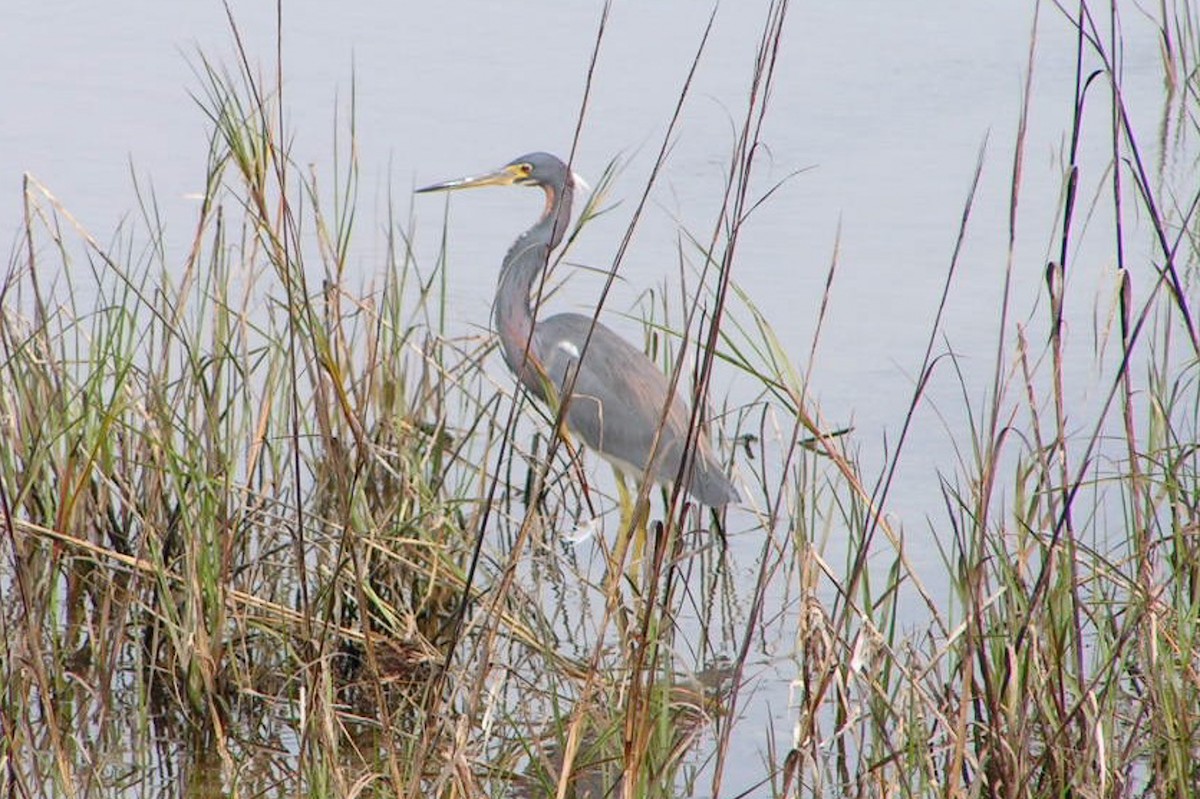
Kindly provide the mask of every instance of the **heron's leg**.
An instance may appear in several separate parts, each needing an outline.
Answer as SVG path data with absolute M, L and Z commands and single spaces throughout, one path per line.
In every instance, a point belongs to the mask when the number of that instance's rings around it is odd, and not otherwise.
M 632 563 L 636 565 L 644 558 L 647 538 L 647 524 L 649 512 L 649 499 L 636 508 L 636 495 L 632 494 L 621 470 L 613 469 L 617 484 L 620 509 L 620 531 L 618 541 L 620 551 L 621 545 L 627 542 L 632 534 L 633 550 L 634 548 Z
M 623 533 L 627 533 L 631 526 L 632 516 L 632 499 L 626 481 L 622 472 L 616 469 L 613 470 L 617 485 L 620 515 L 620 528 Z

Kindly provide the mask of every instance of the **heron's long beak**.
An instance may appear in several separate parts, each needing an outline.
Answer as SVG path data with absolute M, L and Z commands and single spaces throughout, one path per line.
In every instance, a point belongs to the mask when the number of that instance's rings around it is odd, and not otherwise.
M 463 177 L 434 184 L 416 189 L 416 193 L 457 190 L 490 186 L 511 186 L 522 176 L 516 166 L 509 165 L 492 172 L 481 175 Z

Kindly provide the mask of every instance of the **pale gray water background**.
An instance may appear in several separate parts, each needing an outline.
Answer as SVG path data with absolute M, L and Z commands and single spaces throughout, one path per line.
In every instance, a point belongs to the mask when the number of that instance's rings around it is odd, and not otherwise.
M 980 198 L 949 310 L 946 334 L 967 365 L 989 370 L 1003 266 L 1009 174 L 1032 17 L 1031 3 L 942 1 L 900 6 L 886 2 L 795 5 L 788 21 L 759 175 L 760 187 L 805 168 L 757 212 L 742 238 L 736 275 L 800 362 L 807 356 L 829 260 L 841 225 L 838 278 L 811 391 L 833 423 L 853 422 L 864 448 L 897 425 L 933 315 L 978 151 L 989 140 Z M 567 153 L 600 11 L 597 4 L 468 3 L 444 9 L 394 3 L 293 4 L 286 7 L 283 43 L 287 123 L 295 159 L 321 166 L 331 191 L 334 115 L 346 117 L 354 72 L 361 174 L 360 211 L 351 283 L 373 281 L 382 269 L 384 215 L 389 191 L 404 217 L 412 186 L 493 166 L 534 148 Z M 20 175 L 26 170 L 47 186 L 103 244 L 137 208 L 130 170 L 155 192 L 170 245 L 181 255 L 188 245 L 204 176 L 207 121 L 188 93 L 201 93 L 197 49 L 217 63 L 233 64 L 232 38 L 220 3 L 125 3 L 119 13 L 80 1 L 13 5 L 0 36 L 0 82 L 6 107 L 0 130 L 0 228 L 13 243 L 21 220 Z M 607 267 L 643 184 L 711 9 L 706 4 L 620 4 L 612 12 L 575 168 L 596 176 L 614 156 L 629 160 L 611 195 L 622 207 L 594 223 L 573 260 Z M 638 326 L 619 318 L 645 289 L 678 286 L 678 227 L 707 240 L 714 224 L 736 121 L 741 115 L 765 3 L 721 7 L 668 162 L 609 305 L 608 322 L 636 336 Z M 1054 238 L 1075 51 L 1069 25 L 1051 8 L 1041 30 L 1018 245 L 1018 316 L 1031 309 Z M 486 326 L 498 260 L 513 237 L 540 208 L 540 198 L 499 191 L 454 198 L 449 292 L 458 333 Z M 1132 13 L 1125 30 L 1127 81 L 1146 80 L 1147 107 L 1132 110 L 1152 130 L 1161 94 L 1153 32 Z M 233 3 L 249 53 L 269 75 L 275 54 L 272 4 Z M 417 205 L 417 255 L 430 264 L 439 244 L 442 204 L 427 198 Z M 934 441 L 912 445 L 908 465 L 921 482 L 946 453 Z M 588 309 L 601 279 L 582 274 L 559 303 Z M 898 490 L 894 507 L 921 513 L 927 498 Z M 714 391 L 740 399 L 736 375 L 720 373 Z
M 839 271 L 809 393 L 832 425 L 853 424 L 866 475 L 878 472 L 884 437 L 895 443 L 933 317 L 978 153 L 987 139 L 983 176 L 944 331 L 962 362 L 971 402 L 980 403 L 991 378 L 1006 250 L 1010 171 L 1032 22 L 1032 2 L 863 2 L 799 4 L 791 8 L 764 139 L 770 155 L 759 164 L 760 188 L 805 168 L 760 209 L 742 235 L 735 274 L 800 363 L 807 357 L 826 274 L 840 230 Z M 286 4 L 283 43 L 287 123 L 295 159 L 320 165 L 330 186 L 335 112 L 345 118 L 354 74 L 361 186 L 351 286 L 376 282 L 383 267 L 385 212 L 390 193 L 403 219 L 414 207 L 417 257 L 431 265 L 438 249 L 444 200 L 411 197 L 412 186 L 494 167 L 525 151 L 544 148 L 564 155 L 571 144 L 600 5 L 548 2 Z M 0 37 L 0 231 L 10 248 L 21 222 L 21 173 L 36 175 L 103 244 L 122 220 L 138 213 L 130 169 L 153 190 L 177 264 L 188 246 L 204 176 L 208 122 L 189 95 L 202 85 L 192 72 L 199 49 L 217 63 L 233 64 L 232 38 L 220 3 L 131 0 L 118 7 L 82 2 L 21 3 L 7 7 Z M 711 9 L 706 3 L 616 3 L 603 43 L 575 168 L 596 176 L 613 157 L 628 159 L 610 197 L 623 205 L 591 226 L 571 260 L 606 267 L 641 190 Z M 621 317 L 647 288 L 676 287 L 679 225 L 706 240 L 713 227 L 766 5 L 759 1 L 721 6 L 667 163 L 608 307 L 607 322 L 636 339 L 641 328 Z M 1042 269 L 1057 246 L 1057 221 L 1073 79 L 1074 33 L 1056 9 L 1042 9 L 1016 255 L 1014 313 L 1043 331 Z M 541 206 L 537 194 L 495 190 L 452 198 L 449 239 L 451 335 L 486 328 L 499 258 Z M 946 430 L 931 409 L 922 410 L 889 503 L 937 597 L 946 591 L 926 519 L 942 517 L 934 470 L 957 468 L 948 430 L 962 435 L 962 399 L 948 370 L 931 388 Z M 1163 103 L 1155 33 L 1128 4 L 1123 73 L 1134 120 L 1150 147 Z M 1071 313 L 1081 353 L 1092 351 L 1091 324 L 1107 311 L 1099 289 L 1111 281 L 1114 263 L 1106 219 L 1096 219 L 1077 250 Z M 274 59 L 274 4 L 233 1 L 250 57 L 269 75 Z M 1092 131 L 1084 143 L 1083 198 L 1102 180 L 1108 143 Z M 581 272 L 554 307 L 588 309 L 600 288 L 600 277 Z M 749 398 L 737 374 L 722 368 L 714 381 L 714 397 Z M 1072 392 L 1095 393 L 1094 363 L 1081 357 L 1068 381 Z M 761 703 L 786 741 L 790 722 L 779 692 Z M 762 743 L 734 738 L 735 761 L 758 767 Z

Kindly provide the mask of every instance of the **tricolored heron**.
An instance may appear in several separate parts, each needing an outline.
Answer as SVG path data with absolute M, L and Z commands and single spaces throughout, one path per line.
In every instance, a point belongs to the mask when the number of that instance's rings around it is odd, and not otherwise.
M 672 397 L 667 378 L 644 353 L 589 316 L 566 312 L 535 322 L 530 293 L 568 227 L 575 185 L 572 173 L 558 157 L 545 153 L 530 153 L 488 174 L 455 179 L 421 188 L 418 193 L 492 186 L 527 186 L 543 189 L 546 201 L 540 220 L 516 239 L 503 260 L 492 316 L 507 364 L 528 390 L 553 409 L 565 402 L 564 420 L 568 430 L 613 464 L 617 472 L 624 516 L 628 513 L 629 498 L 621 473 L 639 478 L 644 474 L 662 484 L 679 479 L 689 431 L 690 412 L 678 395 Z M 740 498 L 737 491 L 714 458 L 706 436 L 698 430 L 692 457 L 683 478 L 686 491 L 702 504 L 717 509 Z M 663 411 L 669 402 L 669 409 L 663 423 Z

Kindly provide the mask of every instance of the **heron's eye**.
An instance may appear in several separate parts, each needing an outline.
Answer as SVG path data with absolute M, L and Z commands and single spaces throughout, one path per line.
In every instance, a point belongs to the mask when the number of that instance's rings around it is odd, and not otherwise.
M 523 163 L 518 167 L 520 172 L 524 177 L 528 177 L 532 172 L 532 166 L 527 163 Z

